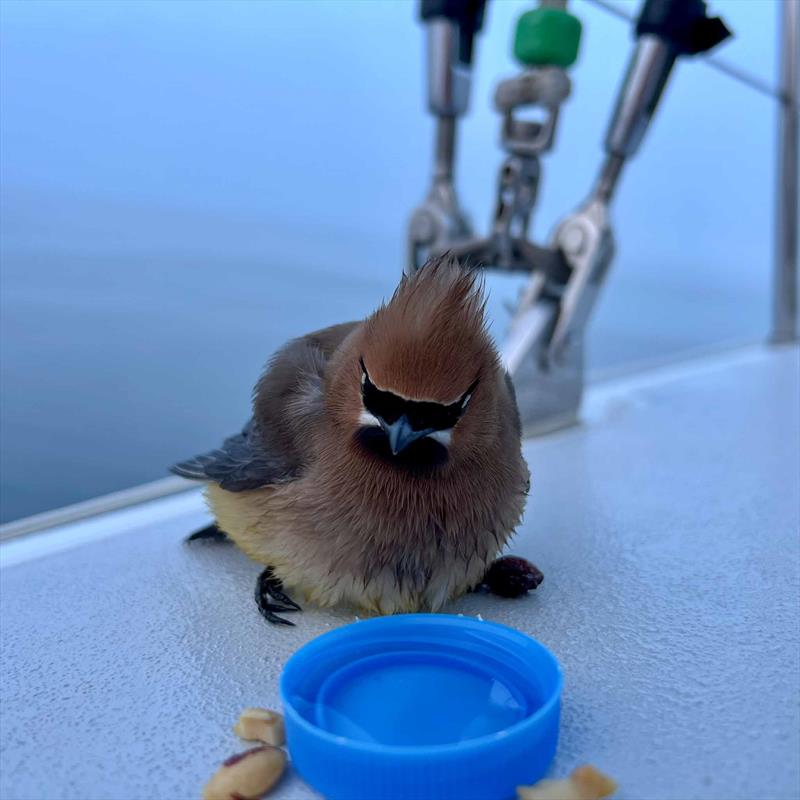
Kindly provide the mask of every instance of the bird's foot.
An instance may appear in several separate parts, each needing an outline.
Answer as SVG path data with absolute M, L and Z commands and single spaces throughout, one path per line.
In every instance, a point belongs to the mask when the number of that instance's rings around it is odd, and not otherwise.
M 279 616 L 277 612 L 284 613 L 302 610 L 300 606 L 284 593 L 282 582 L 275 576 L 271 567 L 267 567 L 261 574 L 257 581 L 255 591 L 256 606 L 261 614 L 269 623 L 293 626 L 294 623 Z
M 492 563 L 482 581 L 477 588 L 505 598 L 518 598 L 537 588 L 542 582 L 544 578 L 543 574 L 534 564 L 520 557 L 510 556 L 503 556 Z
M 215 524 L 211 524 L 204 528 L 197 531 L 185 539 L 185 542 L 188 543 L 200 540 L 211 541 L 218 543 L 230 543 L 231 541 L 227 535 Z

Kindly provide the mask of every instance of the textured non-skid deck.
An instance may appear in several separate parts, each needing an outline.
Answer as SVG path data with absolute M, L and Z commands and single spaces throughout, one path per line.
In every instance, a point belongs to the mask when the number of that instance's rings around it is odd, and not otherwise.
M 795 799 L 800 793 L 800 618 L 800 504 L 798 474 L 798 350 L 751 350 L 649 373 L 591 389 L 585 425 L 525 444 L 534 482 L 527 513 L 512 550 L 540 565 L 546 581 L 531 597 L 516 602 L 472 595 L 450 610 L 503 622 L 538 637 L 558 655 L 565 673 L 561 743 L 552 773 L 562 775 L 581 762 L 593 762 L 620 781 L 619 798 Z M 256 613 L 251 592 L 259 567 L 230 547 L 201 544 L 188 548 L 181 539 L 206 520 L 199 492 L 189 492 L 2 545 L 2 751 L 0 795 L 5 800 L 145 800 L 193 798 L 219 761 L 242 746 L 230 731 L 240 709 L 248 705 L 278 706 L 277 683 L 282 664 L 299 645 L 329 628 L 353 621 L 352 613 L 305 611 L 292 629 L 268 627 Z M 300 799 L 315 795 L 291 774 L 274 797 Z

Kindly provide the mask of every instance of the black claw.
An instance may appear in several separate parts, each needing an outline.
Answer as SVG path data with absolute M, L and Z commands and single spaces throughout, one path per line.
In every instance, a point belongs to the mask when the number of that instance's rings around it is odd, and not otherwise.
M 281 604 L 275 603 L 267 604 L 272 611 L 283 613 L 293 613 L 299 610 L 303 610 L 296 607 L 285 606 Z
M 301 607 L 280 589 L 274 586 L 270 589 L 269 593 L 273 600 L 277 601 L 285 606 L 282 610 L 285 611 L 302 611 Z M 279 581 L 277 585 L 281 585 Z
M 283 618 L 272 612 L 271 608 L 268 604 L 263 606 L 259 606 L 259 611 L 266 620 L 272 624 L 277 624 L 289 626 L 295 626 L 295 623 Z
M 258 578 L 255 589 L 255 600 L 259 611 L 264 618 L 271 623 L 293 626 L 295 624 L 290 621 L 278 616 L 275 612 L 286 613 L 302 610 L 300 606 L 285 594 L 282 589 L 282 583 L 274 574 L 271 568 L 267 567 Z
M 216 524 L 212 524 L 202 529 L 197 531 L 185 539 L 185 543 L 201 540 L 206 540 L 221 543 L 230 543 L 231 540 L 228 537 Z
M 544 579 L 543 573 L 532 563 L 520 557 L 506 556 L 496 560 L 490 567 L 478 588 L 506 598 L 515 598 L 523 596 L 540 585 Z

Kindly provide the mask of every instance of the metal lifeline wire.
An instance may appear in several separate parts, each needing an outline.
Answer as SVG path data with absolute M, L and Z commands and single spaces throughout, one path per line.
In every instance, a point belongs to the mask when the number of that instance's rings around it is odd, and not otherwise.
M 783 102 L 787 100 L 782 93 L 771 84 L 759 77 L 718 56 L 711 55 L 702 57 L 711 67 L 760 93 Z M 609 0 L 584 0 L 587 2 L 617 18 L 629 22 L 635 22 L 637 16 Z

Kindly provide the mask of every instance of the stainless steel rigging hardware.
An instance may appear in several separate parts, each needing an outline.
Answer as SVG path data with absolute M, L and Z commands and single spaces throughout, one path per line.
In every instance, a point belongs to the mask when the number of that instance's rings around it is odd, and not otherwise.
M 645 0 L 636 25 L 636 43 L 605 139 L 605 155 L 593 187 L 584 203 L 557 224 L 546 245 L 535 244 L 528 235 L 541 172 L 541 158 L 554 143 L 561 107 L 570 95 L 570 80 L 565 70 L 576 58 L 581 25 L 566 10 L 566 0 L 542 0 L 538 9 L 523 16 L 517 27 L 516 54 L 525 66 L 523 73 L 499 83 L 493 102 L 502 117 L 501 142 L 507 154 L 500 170 L 494 219 L 487 237 L 475 236 L 458 201 L 452 180 L 456 121 L 467 105 L 468 82 L 459 83 L 458 102 L 437 102 L 458 83 L 443 71 L 441 64 L 453 64 L 454 44 L 480 30 L 480 23 L 465 26 L 453 11 L 465 3 L 422 0 L 422 17 L 429 29 L 429 99 L 440 128 L 443 118 L 449 121 L 447 148 L 438 143 L 433 187 L 425 203 L 411 216 L 407 268 L 410 273 L 421 267 L 427 256 L 449 250 L 468 265 L 529 273 L 531 277 L 517 305 L 503 350 L 504 360 L 514 379 L 525 433 L 532 436 L 572 424 L 577 418 L 583 387 L 583 342 L 585 329 L 614 253 L 614 239 L 609 210 L 625 164 L 637 153 L 677 58 L 709 51 L 731 34 L 721 19 L 707 16 L 704 0 Z M 445 40 L 433 32 L 443 25 L 451 38 Z M 469 3 L 483 19 L 484 2 Z M 444 42 L 449 41 L 449 57 L 443 52 Z M 465 61 L 457 62 L 462 76 Z

